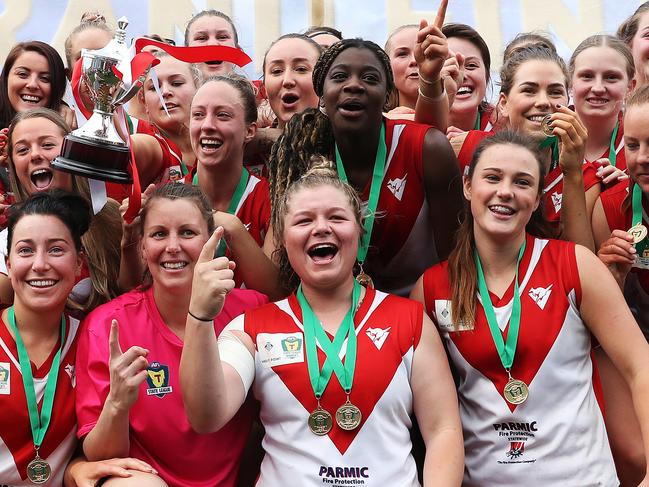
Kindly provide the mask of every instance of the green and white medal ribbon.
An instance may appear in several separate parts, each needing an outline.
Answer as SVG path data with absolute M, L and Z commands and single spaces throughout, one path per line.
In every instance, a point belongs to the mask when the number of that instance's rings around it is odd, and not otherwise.
M 515 379 L 511 376 L 511 368 L 514 361 L 520 325 L 521 313 L 521 301 L 519 293 L 518 274 L 519 266 L 527 244 L 524 239 L 517 258 L 512 304 L 512 310 L 506 343 L 503 339 L 502 333 L 499 327 L 484 275 L 478 250 L 474 248 L 474 255 L 477 271 L 479 293 L 492 337 L 502 364 L 508 374 L 508 381 L 503 391 L 505 399 L 510 403 L 515 405 L 523 403 L 529 395 L 528 387 L 523 381 Z
M 473 130 L 481 130 L 481 114 L 479 108 L 477 114 Z
M 616 148 L 615 144 L 619 128 L 619 122 L 617 122 L 614 129 L 610 142 L 609 159 L 611 165 L 615 167 L 616 165 L 616 159 L 617 157 Z
M 240 202 L 247 187 L 250 175 L 248 171 L 243 167 L 240 179 L 236 187 L 226 212 L 232 215 L 235 215 Z M 225 238 L 222 238 L 217 248 L 215 255 L 217 257 L 225 256 L 226 247 Z M 193 175 L 192 185 L 197 186 L 199 185 L 198 171 Z
M 385 139 L 385 124 L 382 123 L 380 131 L 372 178 L 370 188 L 369 198 L 367 204 L 367 214 L 363 224 L 364 229 L 364 233 L 359 244 L 357 258 L 360 268 L 360 272 L 356 279 L 360 284 L 374 287 L 371 278 L 364 272 L 363 267 L 367 254 L 372 233 L 382 183 L 384 176 L 386 160 L 387 150 Z M 344 167 L 337 143 L 335 148 L 337 171 L 340 179 L 346 183 L 349 183 Z
M 310 414 L 308 424 L 313 433 L 317 435 L 325 435 L 332 429 L 333 423 L 331 415 L 321 407 L 320 400 L 330 380 L 333 371 L 336 375 L 347 396 L 345 404 L 336 411 L 336 422 L 342 429 L 351 430 L 357 428 L 361 421 L 361 411 L 349 401 L 349 397 L 353 384 L 357 350 L 357 338 L 355 330 L 354 315 L 360 298 L 361 290 L 360 284 L 354 280 L 351 306 L 342 321 L 335 335 L 332 343 L 311 308 L 303 293 L 301 284 L 296 295 L 301 308 L 303 321 L 308 372 L 313 391 L 318 402 L 317 408 Z M 318 358 L 316 340 L 327 357 L 321 369 Z M 345 365 L 339 355 L 346 338 Z
M 643 223 L 643 206 L 642 202 L 643 198 L 643 193 L 639 184 L 635 183 L 632 190 L 632 227 L 627 231 L 633 238 L 633 243 L 636 249 L 638 258 L 642 264 L 649 264 L 649 262 L 646 262 L 649 257 L 649 243 L 646 238 L 648 233 L 647 228 Z
M 38 408 L 31 365 L 24 343 L 16 326 L 13 306 L 8 309 L 8 321 L 14 333 L 29 415 L 31 430 L 36 454 L 34 459 L 27 465 L 27 476 L 32 483 L 39 484 L 47 482 L 51 475 L 51 466 L 39 456 L 39 450 L 49 426 L 51 419 L 54 399 L 66 329 L 65 318 L 62 314 L 60 329 L 61 343 L 52 363 L 45 388 L 40 415 Z

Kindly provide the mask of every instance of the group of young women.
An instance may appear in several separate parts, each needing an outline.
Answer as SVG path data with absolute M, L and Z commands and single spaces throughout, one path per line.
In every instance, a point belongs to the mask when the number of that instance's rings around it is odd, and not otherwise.
M 335 29 L 316 27 L 275 40 L 264 55 L 262 82 L 249 82 L 220 59 L 191 66 L 162 51 L 129 110 L 128 128 L 145 190 L 137 219 L 127 223 L 122 216 L 131 202 L 111 200 L 93 215 L 88 181 L 50 168 L 68 132 L 85 121 L 73 105 L 93 109 L 79 79 L 71 109 L 63 100 L 67 73 L 57 53 L 42 41 L 19 43 L 5 61 L 0 80 L 0 143 L 7 170 L 0 275 L 0 419 L 0 485 L 149 486 L 246 485 L 252 477 L 259 486 L 297 485 L 448 486 L 518 485 L 523 478 L 535 485 L 645 485 L 649 444 L 649 216 L 649 92 L 644 32 L 649 26 L 649 1 L 639 7 L 614 36 L 594 35 L 581 42 L 566 65 L 546 35 L 521 33 L 505 49 L 498 102 L 489 104 L 491 54 L 482 36 L 469 25 L 444 23 L 445 0 L 434 21 L 396 28 L 382 49 L 371 41 L 345 38 Z M 184 44 L 240 46 L 236 27 L 224 13 L 206 9 L 188 22 Z M 69 74 L 84 49 L 102 48 L 114 35 L 102 15 L 86 15 L 65 43 Z M 250 454 L 259 422 L 263 427 L 263 460 L 257 465 Z M 109 196 L 128 196 L 130 189 L 108 185 Z

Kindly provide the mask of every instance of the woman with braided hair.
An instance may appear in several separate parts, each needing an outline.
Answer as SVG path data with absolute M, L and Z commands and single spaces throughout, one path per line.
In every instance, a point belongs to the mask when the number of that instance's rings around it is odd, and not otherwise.
M 287 188 L 304 174 L 311 155 L 322 155 L 336 160 L 339 177 L 352 185 L 367 204 L 369 213 L 358 255 L 360 277 L 367 282 L 367 275 L 371 276 L 378 289 L 406 294 L 417 278 L 417 273 L 438 258 L 444 258 L 450 251 L 461 204 L 459 171 L 451 147 L 442 133 L 426 125 L 400 120 L 388 120 L 383 117 L 383 107 L 395 87 L 388 55 L 373 42 L 360 39 L 343 39 L 324 52 L 313 70 L 314 91 L 320 98 L 320 110 L 308 109 L 292 118 L 273 150 L 270 161 L 272 216 L 273 227 L 277 227 L 280 218 L 276 209 Z

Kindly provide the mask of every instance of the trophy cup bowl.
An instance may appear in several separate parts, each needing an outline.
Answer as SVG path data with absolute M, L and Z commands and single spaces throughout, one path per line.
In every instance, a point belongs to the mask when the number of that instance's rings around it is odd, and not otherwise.
M 114 125 L 114 114 L 116 109 L 133 97 L 141 85 L 143 76 L 128 88 L 118 75 L 117 66 L 128 57 L 125 35 L 126 19 L 122 18 L 118 23 L 118 29 L 113 40 L 105 47 L 99 50 L 82 50 L 82 79 L 88 89 L 89 95 L 94 104 L 93 114 L 85 124 L 65 137 L 60 155 L 52 163 L 52 168 L 93 179 L 129 185 L 133 180 L 128 170 L 130 159 L 130 151 L 128 146 L 119 134 Z

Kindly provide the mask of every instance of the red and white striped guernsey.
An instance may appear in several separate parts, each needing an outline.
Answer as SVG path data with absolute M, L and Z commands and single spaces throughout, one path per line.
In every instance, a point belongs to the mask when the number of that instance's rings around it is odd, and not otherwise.
M 423 310 L 420 303 L 369 289 L 355 316 L 357 343 L 357 358 L 351 400 L 362 411 L 362 423 L 356 430 L 344 431 L 335 424 L 327 436 L 315 436 L 307 425 L 308 416 L 317 406 L 310 380 L 305 357 L 303 328 L 300 308 L 295 296 L 248 312 L 231 322 L 227 328 L 246 331 L 255 344 L 255 380 L 252 387 L 255 397 L 261 402 L 260 417 L 266 432 L 262 445 L 266 453 L 257 486 L 295 485 L 301 487 L 363 485 L 367 487 L 418 487 L 416 468 L 411 452 L 410 427 L 413 401 L 410 383 L 413 355 L 421 336 Z M 332 414 L 345 402 L 345 394 L 334 373 L 321 400 L 321 405 Z M 319 364 L 324 363 L 325 354 L 318 348 Z
M 527 245 L 519 270 L 519 291 L 521 298 L 521 320 L 517 347 L 511 373 L 514 378 L 524 381 L 529 386 L 529 398 L 517 407 L 504 400 L 503 391 L 508 379 L 495 347 L 482 306 L 478 304 L 475 328 L 456 331 L 452 321 L 447 261 L 428 270 L 424 276 L 424 292 L 427 311 L 439 328 L 457 379 L 465 444 L 465 465 L 464 487 L 539 485 L 544 486 L 619 486 L 601 411 L 594 391 L 590 333 L 579 316 L 581 289 L 574 244 L 556 240 L 540 240 L 527 235 Z M 506 332 L 513 305 L 513 282 L 501 298 L 491 296 L 500 329 Z
M 5 324 L 0 321 L 0 485 L 6 484 L 14 487 L 35 485 L 27 478 L 26 469 L 28 464 L 35 456 L 31 427 L 16 345 Z M 76 338 L 80 323 L 75 319 L 67 317 L 66 336 L 60 362 L 57 384 L 52 411 L 52 419 L 40 449 L 40 456 L 50 464 L 52 471 L 51 479 L 44 486 L 62 486 L 64 471 L 75 450 L 76 444 L 75 388 L 76 384 L 75 368 Z M 58 347 L 56 347 L 41 367 L 37 369 L 32 365 L 36 397 L 40 407 L 51 366 Z

